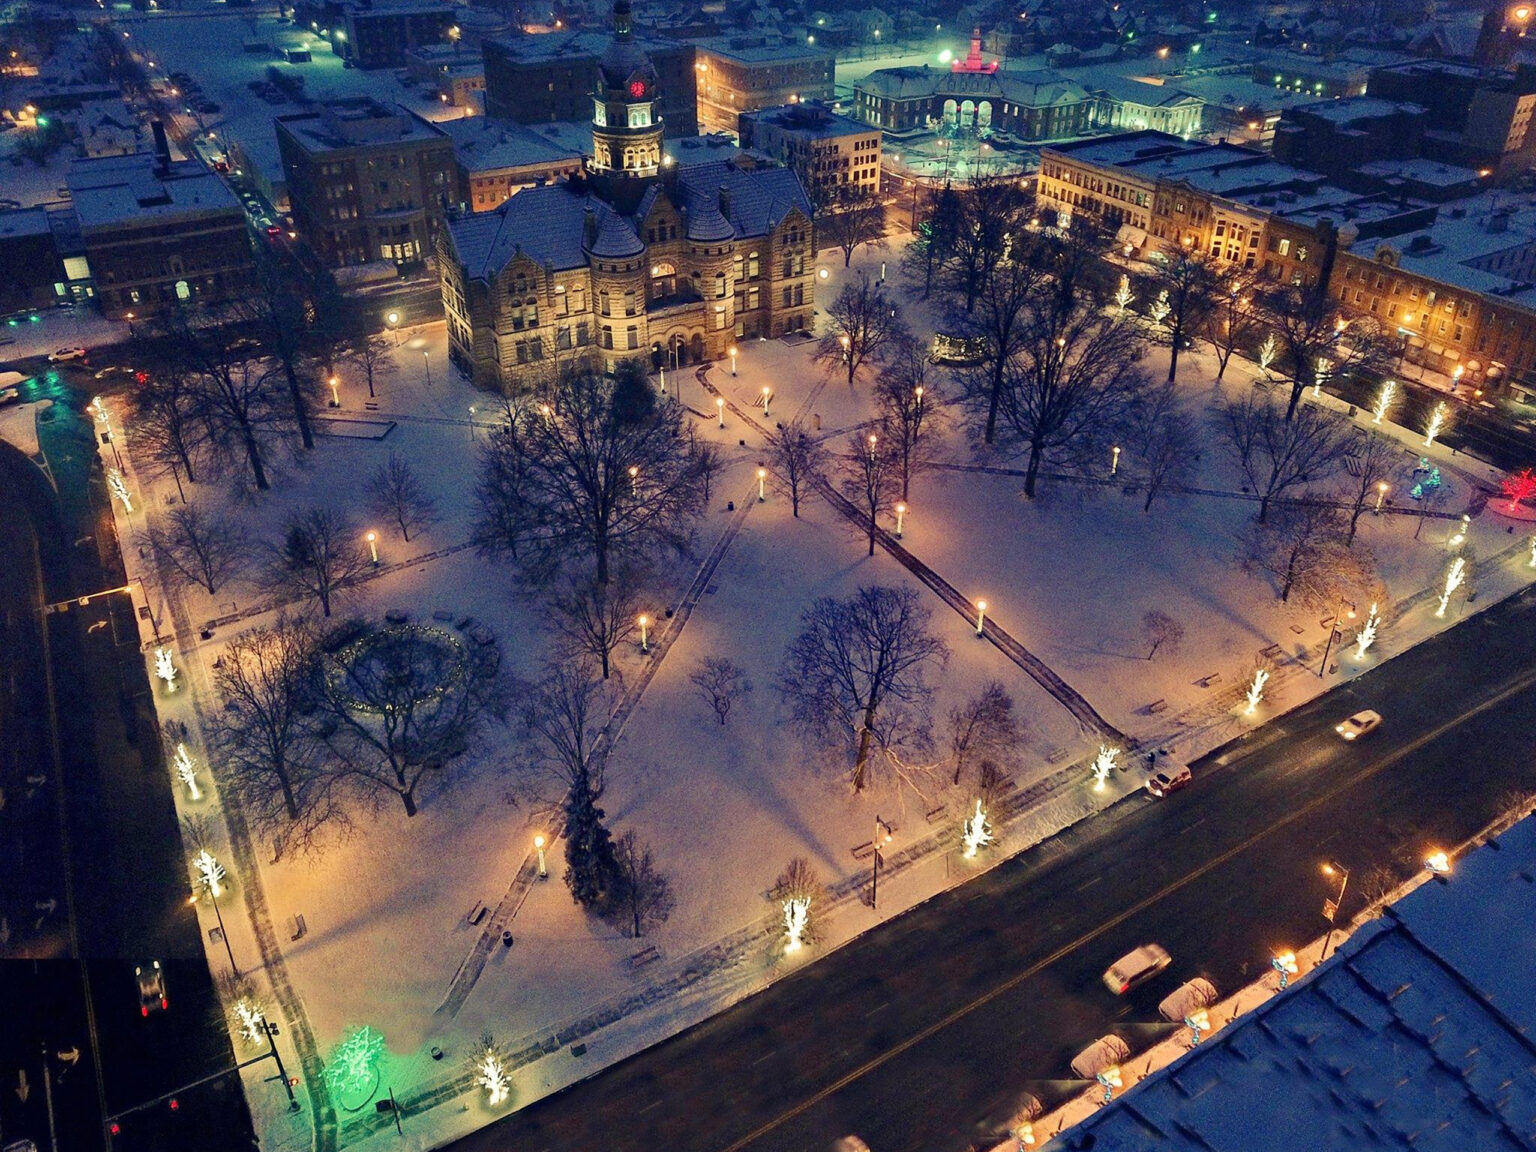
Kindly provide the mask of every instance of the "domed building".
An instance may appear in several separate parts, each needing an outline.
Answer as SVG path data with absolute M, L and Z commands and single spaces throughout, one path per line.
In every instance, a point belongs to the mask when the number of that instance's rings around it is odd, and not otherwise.
M 597 63 L 593 92 L 592 150 L 579 177 L 518 192 L 494 210 L 450 220 L 439 241 L 439 268 L 452 357 L 480 387 L 504 392 L 528 388 L 569 362 L 611 373 L 622 359 L 639 359 L 652 369 L 720 359 L 737 338 L 788 334 L 812 325 L 815 252 L 811 205 L 796 174 L 784 167 L 756 167 L 749 159 L 672 164 L 663 151 L 656 71 L 633 38 L 629 0 L 616 0 L 612 41 Z

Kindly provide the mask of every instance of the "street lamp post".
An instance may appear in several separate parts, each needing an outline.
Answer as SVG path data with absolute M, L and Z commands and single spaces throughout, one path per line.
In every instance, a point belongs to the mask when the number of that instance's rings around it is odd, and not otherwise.
M 765 417 L 770 416 L 770 407 L 773 390 L 771 386 L 765 385 L 762 388 L 764 412 Z
M 334 408 L 339 408 L 340 406 L 338 387 L 339 381 L 338 377 L 333 374 L 329 377 L 328 381 L 332 394 L 330 406 Z
M 637 621 L 640 631 L 640 651 L 643 653 L 649 653 L 648 638 L 648 630 L 650 622 L 649 617 L 645 615 L 640 615 Z
M 241 974 L 233 956 L 232 949 L 222 918 L 221 908 L 210 881 L 204 880 L 199 885 L 208 895 L 215 912 L 216 920 L 220 936 L 224 943 L 233 975 L 238 978 Z M 195 891 L 188 903 L 196 903 L 198 897 Z
M 728 349 L 731 362 L 731 374 L 733 377 L 737 376 L 737 362 L 738 348 L 733 345 Z
M 1321 679 L 1325 677 L 1328 659 L 1334 642 L 1341 629 L 1341 618 L 1347 601 L 1341 599 L 1336 609 L 1323 655 L 1318 674 Z M 1355 609 L 1352 603 L 1349 608 L 1349 618 L 1353 619 L 1355 615 Z
M 878 877 L 880 862 L 880 854 L 879 850 L 882 844 L 889 843 L 892 837 L 892 829 L 877 813 L 875 817 L 874 834 L 872 841 L 872 875 L 871 904 L 872 910 L 877 910 L 878 888 Z
M 895 534 L 896 538 L 901 539 L 903 535 L 904 521 L 905 515 L 907 511 L 907 505 L 903 502 L 898 502 L 895 507 L 896 515 L 896 529 Z
M 546 837 L 541 833 L 536 834 L 533 841 L 537 857 L 538 879 L 547 881 L 548 875 L 546 860 Z
M 379 562 L 379 556 L 377 546 L 377 534 L 373 530 L 366 533 L 365 538 L 369 546 L 371 558 L 371 563 L 376 566 Z
M 715 403 L 717 408 L 718 426 L 721 430 L 725 428 L 724 413 L 725 400 L 717 397 Z
M 1323 863 L 1321 870 L 1325 876 L 1338 878 L 1339 884 L 1338 891 L 1334 899 L 1324 902 L 1324 914 L 1330 925 L 1327 932 L 1319 959 L 1319 963 L 1326 958 L 1328 947 L 1335 929 L 1336 916 L 1344 897 L 1349 877 L 1349 870 L 1333 862 Z
M 765 502 L 765 482 L 767 473 L 766 469 L 759 467 L 756 472 L 759 493 L 758 498 L 758 502 Z
M 429 389 L 432 383 L 431 376 L 429 350 L 423 349 L 423 354 L 426 377 L 426 385 Z

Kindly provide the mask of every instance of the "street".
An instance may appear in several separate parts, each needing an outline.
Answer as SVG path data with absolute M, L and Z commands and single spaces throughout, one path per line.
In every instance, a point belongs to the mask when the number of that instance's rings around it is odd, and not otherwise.
M 16 888 L 36 912 L 0 955 L 58 957 L 41 966 L 20 958 L 0 960 L 0 1011 L 8 1004 L 6 1042 L 0 1046 L 0 1076 L 14 1090 L 23 1074 L 33 1087 L 43 1084 L 43 1066 L 70 1079 L 74 1095 L 55 1099 L 55 1111 L 78 1135 L 60 1147 L 103 1148 L 103 1117 L 128 1111 L 234 1063 L 188 893 L 189 883 L 131 598 L 119 592 L 40 619 L 40 605 L 124 584 L 89 416 L 56 380 L 45 383 L 56 402 L 37 428 L 58 492 L 56 497 L 37 468 L 7 448 L 0 477 L 19 525 L 0 535 L 0 567 L 7 573 L 0 610 L 7 614 L 12 668 L 34 674 L 14 681 L 10 692 L 32 691 L 36 708 L 14 739 L 43 749 L 58 741 L 59 771 L 50 754 L 32 763 L 46 781 L 37 790 L 37 818 L 28 822 L 29 843 L 6 851 L 7 897 Z M 250 1122 L 237 1078 L 231 1077 L 124 1119 L 110 1146 L 118 1151 L 241 1146 L 249 1141 Z M 25 1136 L 46 1147 L 43 1093 L 0 1105 L 5 1140 Z M 142 1017 L 132 969 L 157 958 L 165 965 L 169 1010 Z M 39 695 L 44 661 L 52 672 L 51 697 Z M 76 1062 L 59 1062 L 59 1050 L 80 1052 Z
M 1084 1085 L 1066 1081 L 1071 1055 L 1112 1029 L 1138 1049 L 1172 1026 L 1160 1023 L 1155 1006 L 1177 983 L 1202 974 L 1227 992 L 1263 973 L 1273 952 L 1322 935 L 1321 904 L 1332 892 L 1319 867 L 1330 858 L 1353 871 L 1340 921 L 1360 911 L 1378 866 L 1407 878 L 1431 846 L 1454 846 L 1536 783 L 1536 597 L 1527 591 L 1194 764 L 1195 785 L 1161 802 L 1141 794 L 858 939 L 718 1017 L 456 1143 L 461 1152 L 584 1148 L 804 1152 L 856 1133 L 876 1152 L 955 1152 L 1004 1134 L 1026 1091 L 1051 1104 Z M 1111 996 L 1098 979 L 1109 963 L 1139 943 L 1160 942 L 1175 958 L 1169 970 L 1121 1001 Z M 1385 725 L 1360 745 L 1345 745 L 1331 730 L 1336 721 L 1365 706 L 1383 712 Z

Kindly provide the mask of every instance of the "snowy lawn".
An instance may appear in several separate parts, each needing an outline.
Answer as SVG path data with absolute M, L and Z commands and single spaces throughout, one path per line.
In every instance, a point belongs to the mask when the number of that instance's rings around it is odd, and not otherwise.
M 561 881 L 562 844 L 551 846 L 551 882 L 533 884 L 511 923 L 515 946 L 493 945 L 477 981 L 456 1012 L 438 1010 L 485 928 L 465 922 L 477 902 L 496 908 L 525 864 L 544 815 L 518 800 L 519 752 L 507 731 L 493 728 L 482 746 L 426 791 L 416 819 L 388 803 L 320 858 L 279 860 L 258 845 L 259 876 L 235 877 L 237 899 L 258 881 L 290 981 L 323 1056 L 350 1027 L 369 1023 L 384 1033 L 395 1095 L 438 1107 L 416 1123 L 418 1141 L 462 1131 L 491 1118 L 477 1098 L 422 1093 L 453 1081 L 482 1031 L 515 1049 L 674 978 L 709 947 L 776 914 L 764 894 L 791 857 L 806 856 L 829 884 L 865 876 L 875 814 L 896 826 L 891 856 L 953 833 L 971 798 L 964 788 L 901 794 L 887 781 L 855 797 L 843 767 L 801 746 L 772 684 L 802 612 L 816 596 L 842 596 L 869 582 L 914 587 L 952 653 L 947 672 L 932 679 L 935 719 L 992 678 L 1012 692 L 1028 731 L 1013 778 L 1022 789 L 1088 754 L 1095 743 L 1057 702 L 881 550 L 868 558 L 860 533 L 813 493 L 796 521 L 783 494 L 755 500 L 762 439 L 728 406 L 723 430 L 693 368 L 666 375 L 702 437 L 720 442 L 728 462 L 700 526 L 694 556 L 675 560 L 654 589 L 660 631 L 700 562 L 747 503 L 749 511 L 618 740 L 603 803 L 611 826 L 648 842 L 678 895 L 675 914 L 650 940 L 637 942 L 576 911 Z M 1020 478 L 938 469 L 915 478 L 903 543 L 1013 634 L 1132 738 L 1167 740 L 1173 721 L 1232 691 L 1271 644 L 1292 656 L 1322 641 L 1321 613 L 1281 605 L 1266 582 L 1237 568 L 1237 538 L 1257 507 L 1245 500 L 1193 495 L 1161 495 L 1149 513 L 1117 487 L 1050 481 L 1033 503 L 1020 499 Z M 260 538 L 273 538 L 288 511 L 325 503 L 380 531 L 381 571 L 347 602 L 345 613 L 471 616 L 498 632 L 510 671 L 533 675 L 549 652 L 536 601 L 517 588 L 510 570 L 470 550 L 475 440 L 497 404 L 448 371 L 442 325 L 402 332 L 397 372 L 380 378 L 372 412 L 360 381 L 343 377 L 341 418 L 349 435 L 326 437 L 304 461 L 286 460 L 267 495 L 201 485 L 196 498 L 224 504 Z M 835 450 L 871 412 L 867 382 L 852 390 L 810 363 L 811 345 L 744 341 L 734 379 L 728 361 L 711 367 L 710 379 L 735 408 L 761 421 L 761 387 L 773 388 L 768 421 L 816 419 Z M 164 713 L 193 721 L 192 701 L 212 710 L 209 669 L 233 635 L 272 616 L 248 584 L 214 596 L 176 588 L 185 627 L 176 640 L 192 691 L 161 697 Z M 739 998 L 778 971 L 764 945 L 714 985 L 619 1016 L 593 1039 L 593 1061 L 609 1062 Z M 1360 542 L 1376 554 L 1393 602 L 1425 589 L 1443 574 L 1450 521 L 1429 521 L 1416 542 L 1412 517 L 1366 516 Z M 409 461 L 437 498 L 440 522 L 408 543 L 363 512 L 362 484 L 392 450 Z M 1084 781 L 1067 787 L 1004 836 L 1010 852 L 1137 785 L 1142 773 L 1131 771 L 1096 799 Z M 687 680 L 703 655 L 727 656 L 745 670 L 755 687 L 722 727 Z M 927 897 L 964 874 L 951 847 L 881 883 L 881 918 Z M 558 1053 L 517 1072 L 518 1105 L 592 1069 Z M 280 1144 L 301 1142 L 273 1089 L 253 1073 L 249 1089 L 262 1126 Z M 1149 661 L 1139 621 L 1155 608 L 1185 625 L 1184 644 Z M 1443 621 L 1421 604 L 1382 637 L 1381 653 L 1450 622 L 1463 607 L 1460 595 Z M 1332 685 L 1291 666 L 1259 718 Z M 828 940 L 835 944 L 877 921 L 867 905 L 849 897 L 836 907 Z M 1194 484 L 1234 491 L 1239 485 L 1210 433 Z M 1204 417 L 1212 396 L 1206 359 L 1191 355 L 1183 370 L 1189 408 Z M 1490 515 L 1473 522 L 1471 540 L 1483 558 L 1518 540 Z M 1175 755 L 1189 759 L 1230 732 L 1220 725 L 1187 726 Z M 957 429 L 929 443 L 935 459 L 966 466 L 974 459 Z M 634 690 L 646 660 L 632 644 L 618 659 L 615 690 Z M 257 954 L 248 920 L 228 917 L 236 953 Z M 661 952 L 657 963 L 634 972 L 628 960 L 650 942 Z M 162 481 L 139 503 L 156 513 L 174 492 Z M 202 642 L 195 627 L 231 613 L 242 616 Z M 1480 602 L 1524 579 L 1510 563 Z M 874 270 L 895 251 L 861 253 L 853 272 Z M 825 301 L 847 276 L 829 252 Z M 145 524 L 139 509 L 119 524 L 128 543 Z M 302 913 L 308 934 L 292 942 L 283 926 Z M 1470 487 L 1456 477 L 1458 511 Z

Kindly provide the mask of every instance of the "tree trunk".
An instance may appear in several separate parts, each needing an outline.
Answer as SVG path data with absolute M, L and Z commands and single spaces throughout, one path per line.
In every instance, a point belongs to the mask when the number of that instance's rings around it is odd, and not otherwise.
M 1167 380 L 1170 384 L 1175 382 L 1179 351 L 1180 334 L 1175 330 L 1172 338 L 1170 350 L 1170 360 Z
M 252 470 L 257 490 L 264 491 L 271 489 L 266 476 L 258 445 L 252 431 L 247 423 L 241 421 L 241 428 L 242 438 L 249 464 Z
M 792 482 L 790 486 L 790 491 L 792 503 L 792 513 L 793 517 L 798 518 L 799 506 L 799 487 L 797 482 Z
M 187 503 L 181 480 L 180 471 L 173 461 L 172 466 L 173 477 L 178 491 L 178 496 L 183 504 Z
M 609 582 L 609 559 L 606 539 L 600 538 L 596 543 L 596 578 L 599 584 L 606 586 Z
M 1267 514 L 1271 497 L 1267 495 L 1263 495 L 1260 500 L 1260 510 L 1258 522 L 1262 524 L 1267 522 Z
M 868 536 L 868 555 L 872 558 L 875 554 L 876 515 L 877 509 L 872 505 L 870 510 Z
M 401 796 L 407 817 L 414 817 L 417 813 L 417 808 L 414 800 L 413 789 L 401 792 Z
M 610 678 L 610 650 L 603 646 L 600 654 L 603 679 L 606 680 Z
M 1230 360 L 1232 353 L 1230 349 L 1224 354 L 1218 349 L 1218 371 L 1215 377 L 1215 381 L 1219 382 L 1223 379 L 1225 371 Z
M 1298 380 L 1293 383 L 1285 420 L 1290 421 L 1293 417 L 1301 397 L 1307 386 L 1304 382 Z
M 277 774 L 280 784 L 285 808 L 291 820 L 299 820 L 299 811 L 285 764 L 278 769 Z
M 856 245 L 852 247 L 844 247 L 845 257 L 845 269 L 851 266 L 851 256 L 853 249 Z
M 296 422 L 300 432 L 302 445 L 306 449 L 312 449 L 315 445 L 309 417 L 295 369 L 290 358 L 286 359 L 284 365 L 290 398 L 293 405 Z
M 1032 444 L 1025 479 L 1025 496 L 1033 500 L 1036 492 L 1036 483 L 1043 454 L 1043 448 L 1037 444 Z
M 1351 547 L 1356 536 L 1358 521 L 1363 513 L 1364 505 L 1362 501 L 1357 501 L 1352 513 L 1350 520 L 1346 543 L 1346 547 Z
M 989 445 L 993 442 L 1004 372 L 1004 364 L 1003 357 L 999 356 L 994 372 L 990 392 L 987 418 L 984 435 L 984 442 Z
M 1149 483 L 1146 497 L 1143 508 L 1144 513 L 1149 512 L 1152 503 L 1157 490 L 1156 485 Z
M 866 709 L 865 722 L 861 732 L 853 779 L 853 787 L 855 792 L 861 792 L 865 785 L 866 769 L 872 735 L 871 731 L 874 717 L 873 707 Z

